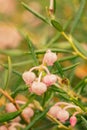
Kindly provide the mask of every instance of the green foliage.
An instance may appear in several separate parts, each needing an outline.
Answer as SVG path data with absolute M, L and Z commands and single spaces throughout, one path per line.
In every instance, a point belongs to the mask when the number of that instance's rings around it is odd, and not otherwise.
M 85 4 L 86 4 L 86 0 L 81 0 L 80 6 L 73 21 L 70 33 L 72 33 L 70 34 L 74 33 L 75 30 L 79 22 L 81 16 L 84 10 Z
M 63 28 L 59 22 L 55 20 L 51 20 L 52 25 L 60 32 L 63 32 Z
M 33 47 L 32 43 L 28 37 L 28 35 L 26 39 L 26 40 L 28 44 L 29 49 L 31 53 L 33 60 L 34 58 L 35 64 L 36 65 L 38 65 L 38 61 L 36 57 L 36 55 L 34 51 L 34 47 Z
M 31 127 L 32 129 L 32 127 L 36 122 L 37 124 L 37 121 L 43 118 L 46 114 L 48 110 L 48 108 L 46 109 L 42 112 L 37 115 L 32 121 L 25 129 L 25 130 L 29 130 Z
M 69 120 L 72 115 L 76 112 L 78 112 L 76 116 L 78 121 L 77 123 L 79 126 L 83 126 L 84 130 L 87 130 L 87 122 L 86 118 L 87 110 L 87 97 L 83 95 L 86 95 L 87 95 L 87 80 L 87 51 L 84 47 L 84 44 L 87 40 L 87 38 L 84 38 L 86 28 L 85 26 L 87 22 L 86 17 L 84 17 L 84 13 L 86 4 L 86 0 L 77 1 L 75 0 L 73 1 L 67 0 L 68 2 L 64 0 L 60 1 L 54 0 L 53 7 L 53 12 L 50 12 L 48 2 L 47 0 L 41 1 L 32 1 L 37 3 L 42 4 L 40 13 L 34 9 L 28 4 L 28 1 L 19 3 L 21 6 L 21 15 L 24 10 L 27 15 L 26 10 L 30 12 L 34 18 L 31 23 L 22 23 L 19 25 L 18 29 L 22 37 L 21 45 L 15 49 L 0 49 L 0 54 L 5 56 L 1 59 L 0 64 L 3 69 L 1 67 L 0 78 L 0 93 L 1 97 L 0 102 L 0 125 L 6 124 L 7 127 L 13 118 L 20 116 L 21 120 L 19 124 L 24 124 L 25 126 L 24 130 L 41 130 L 48 129 L 46 130 L 65 129 L 70 129 L 70 124 Z M 36 77 L 35 81 L 43 82 L 43 77 L 46 76 L 46 70 L 52 74 L 53 74 L 57 77 L 57 81 L 53 84 L 49 86 L 47 86 L 47 90 L 44 94 L 40 95 L 32 92 L 31 87 L 32 83 L 30 84 L 25 83 L 22 78 L 22 74 L 26 71 L 33 67 L 38 66 L 34 71 Z M 54 117 L 51 116 L 48 112 L 51 106 L 58 102 L 64 102 L 74 105 L 76 107 L 73 111 L 72 109 L 68 111 L 70 115 L 68 120 L 64 123 Z M 48 49 L 57 54 L 58 58 L 56 62 L 52 66 L 48 66 L 42 60 L 44 55 Z M 25 118 L 22 114 L 22 110 L 30 106 L 34 112 L 34 116 L 30 120 L 30 124 Z M 5 113 L 5 104 L 9 103 L 11 102 L 18 108 L 16 112 L 9 113 Z M 16 101 L 17 97 L 20 102 L 21 100 L 21 95 L 24 101 L 23 104 L 17 104 Z M 34 19 L 36 17 L 41 21 L 43 21 L 43 23 L 38 24 L 39 22 Z M 81 66 L 86 66 L 77 72 L 76 70 Z M 26 19 L 28 17 L 28 20 L 33 18 L 26 15 Z M 59 106 L 65 108 L 67 106 L 61 105 Z M 46 13 L 44 10 L 44 6 L 46 6 Z M 21 18 L 18 18 L 18 14 L 17 18 L 23 22 Z M 36 25 L 33 26 L 33 20 Z M 73 14 L 75 10 L 76 14 Z M 71 15 L 74 15 L 73 19 Z M 45 72 L 43 68 L 46 68 Z M 76 39 L 77 35 L 79 37 Z M 72 80 L 70 79 L 72 75 Z M 20 128 L 17 129 L 20 130 Z M 74 128 L 71 129 L 74 130 Z M 79 9 L 78 7 L 79 4 Z M 87 48 L 87 44 L 86 45 Z M 29 78 L 30 81 L 30 77 Z M 84 93 L 85 90 L 85 94 Z
M 28 5 L 23 2 L 22 3 L 22 4 L 24 7 L 26 9 L 34 15 L 40 19 L 48 24 L 49 24 L 49 21 L 43 16 L 30 8 L 29 7 Z
M 21 111 L 15 111 L 17 112 L 7 113 L 0 115 L 0 123 L 3 123 L 9 121 L 13 119 L 19 115 L 20 115 Z

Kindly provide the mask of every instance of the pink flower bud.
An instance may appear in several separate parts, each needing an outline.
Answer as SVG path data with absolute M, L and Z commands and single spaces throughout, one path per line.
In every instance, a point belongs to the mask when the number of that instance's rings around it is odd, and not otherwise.
M 60 107 L 56 106 L 52 106 L 49 111 L 48 113 L 54 117 L 57 118 L 57 113 L 62 109 Z
M 47 91 L 47 86 L 42 82 L 38 82 L 34 81 L 32 84 L 31 88 L 32 92 L 38 95 L 42 95 L 43 93 Z
M 11 126 L 7 129 L 10 130 L 16 130 L 18 129 L 12 126 Z
M 22 76 L 23 79 L 28 86 L 30 84 L 35 80 L 36 76 L 33 72 L 26 71 L 28 72 L 24 72 Z
M 2 125 L 4 126 L 0 126 L 0 130 L 8 130 L 6 126 Z
M 71 116 L 70 119 L 70 123 L 73 128 L 75 126 L 77 122 L 77 118 L 75 116 Z
M 11 103 L 7 103 L 9 104 L 6 104 L 6 108 L 5 108 L 7 113 L 13 112 L 17 111 L 16 107 Z M 15 122 L 19 122 L 21 119 L 19 116 L 15 118 L 11 121 Z
M 21 119 L 19 115 L 18 117 L 15 118 L 11 121 L 14 122 L 20 122 Z
M 57 114 L 57 118 L 62 122 L 64 123 L 69 117 L 69 113 L 65 110 L 61 109 Z
M 56 75 L 50 74 L 48 75 L 47 75 L 43 78 L 43 82 L 48 86 L 52 85 L 53 84 L 57 81 L 57 79 Z
M 33 108 L 32 110 L 30 107 L 27 107 L 23 110 L 22 115 L 23 115 L 25 119 L 29 121 L 30 119 L 34 114 Z
M 43 61 L 45 63 L 49 66 L 52 66 L 53 65 L 56 60 L 57 62 L 57 55 L 49 50 L 48 50 L 44 56 Z
M 16 107 L 11 103 L 7 103 L 9 104 L 6 104 L 6 109 L 5 107 L 6 111 L 7 113 L 8 111 L 8 113 L 17 111 Z

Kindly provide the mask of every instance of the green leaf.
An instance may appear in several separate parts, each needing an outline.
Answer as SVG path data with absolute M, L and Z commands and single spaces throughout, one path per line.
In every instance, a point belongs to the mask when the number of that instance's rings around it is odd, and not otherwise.
M 18 76 L 22 77 L 22 74 L 19 72 L 13 69 L 12 68 L 12 73 L 16 74 Z M 8 69 L 8 66 L 4 64 L 0 64 L 2 66 L 6 69 Z
M 17 56 L 21 56 L 30 55 L 32 53 L 29 51 L 23 51 L 17 50 L 18 52 L 17 54 L 16 50 L 0 50 L 0 54 L 8 55 L 9 56 L 13 57 Z M 68 50 L 62 49 L 50 49 L 54 52 L 63 53 L 68 53 L 73 54 L 73 52 Z M 35 54 L 38 54 L 36 55 L 40 54 L 44 54 L 45 53 L 47 49 L 38 49 L 40 50 L 35 50 Z
M 59 22 L 55 20 L 51 20 L 51 23 L 53 26 L 54 27 L 60 32 L 63 32 L 63 28 Z
M 62 71 L 67 71 L 73 69 L 78 65 L 81 63 L 76 63 L 76 64 L 63 68 L 62 67 Z M 52 72 L 55 74 L 59 73 L 59 71 L 55 71 L 57 72 Z
M 79 22 L 81 16 L 84 10 L 85 4 L 86 4 L 86 0 L 81 0 L 81 3 L 79 8 L 76 14 L 74 21 L 73 20 L 72 27 L 70 33 L 72 34 L 75 30 L 77 26 L 77 25 Z
M 75 59 L 79 56 L 67 56 L 69 57 L 65 57 L 58 60 L 59 62 L 63 62 L 69 60 L 70 60 L 70 61 Z
M 54 0 L 54 14 L 56 11 L 56 0 Z
M 21 86 L 14 90 L 11 94 L 12 97 L 15 97 L 19 92 L 23 92 L 29 89 L 28 88 L 28 87 L 24 85 Z
M 41 127 L 33 128 L 33 130 L 48 130 L 48 129 L 53 127 L 58 125 L 55 123 L 55 124 L 51 122 L 49 123 L 48 121 L 44 126 L 44 123 Z
M 63 71 L 67 71 L 72 69 L 76 69 L 74 68 L 80 64 L 81 63 L 77 63 L 75 64 L 74 64 L 70 66 L 63 68 Z
M 34 62 L 31 60 L 25 60 L 25 61 L 14 63 L 12 63 L 12 67 L 18 67 L 28 65 Z M 6 64 L 5 64 L 6 66 L 8 65 Z
M 82 122 L 81 123 L 84 128 L 84 130 L 86 130 L 87 128 L 87 121 L 82 115 L 81 118 Z
M 3 89 L 6 89 L 8 86 L 11 75 L 12 71 L 12 66 L 10 57 L 8 57 L 8 72 L 7 72 L 5 84 Z
M 32 57 L 34 61 L 35 65 L 38 65 L 38 61 L 36 57 L 35 51 L 34 50 L 33 45 L 31 41 L 28 37 L 28 35 L 26 39 L 30 52 L 31 50 Z
M 38 122 L 36 121 L 38 121 L 44 117 L 48 111 L 49 108 L 46 108 L 43 112 L 39 113 L 30 123 L 25 129 L 25 130 L 29 130 L 32 126 L 33 127 L 34 124 Z
M 20 116 L 21 111 L 18 111 L 10 113 L 0 114 L 0 123 L 6 122 L 11 120 L 18 116 L 19 114 Z
M 63 72 L 61 64 L 60 65 L 59 61 L 56 61 L 55 64 L 58 71 L 57 71 L 61 76 L 62 78 L 65 77 Z
M 29 7 L 26 3 L 22 2 L 21 4 L 23 5 L 25 9 L 26 9 L 34 15 L 43 21 L 48 24 L 50 24 L 48 20 L 46 20 L 48 19 L 44 17 L 40 14 L 35 11 Z
M 81 94 L 86 86 L 87 82 L 87 76 L 85 77 L 75 86 L 73 90 L 77 92 L 77 94 Z
M 60 88 L 59 88 L 54 85 L 51 85 L 53 86 L 49 88 L 54 91 L 59 93 L 66 94 L 66 92 Z
M 14 50 L 9 49 L 11 50 L 7 49 L 9 50 L 1 50 L 0 48 L 0 54 L 2 54 L 10 56 L 20 56 L 24 55 L 24 52 L 20 50 L 16 49 Z
M 54 45 L 53 43 L 57 44 L 54 42 L 57 42 L 61 35 L 60 31 L 59 33 L 58 31 L 57 34 L 52 38 L 48 44 L 46 44 L 46 47 L 51 47 L 49 46 Z M 71 21 L 71 19 L 69 19 L 65 24 L 63 28 L 64 30 L 65 31 L 69 25 Z
M 69 100 L 78 106 L 85 112 L 86 112 L 86 110 L 82 103 L 76 99 L 72 97 L 70 98 L 69 99 Z
M 71 51 L 63 49 L 49 49 L 53 52 L 60 53 L 69 53 L 73 54 Z M 36 50 L 36 54 L 42 54 L 46 53 L 46 50 L 48 49 L 42 49 L 40 50 Z
M 87 57 L 87 52 L 77 40 L 73 37 L 72 36 L 72 40 L 74 44 L 79 51 L 80 52 L 86 57 Z
M 52 87 L 50 88 L 56 92 L 58 92 L 58 94 L 66 100 L 70 101 L 71 102 L 72 102 L 78 106 L 85 112 L 86 112 L 86 110 L 82 103 L 74 98 L 74 97 L 71 96 L 73 95 L 68 95 L 68 93 L 64 90 L 61 88 L 59 88 L 55 86 L 56 87 Z

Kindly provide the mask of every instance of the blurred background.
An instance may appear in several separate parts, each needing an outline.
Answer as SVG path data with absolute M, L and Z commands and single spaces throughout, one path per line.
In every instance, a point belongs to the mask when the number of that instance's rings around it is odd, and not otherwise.
M 56 40 L 55 44 L 50 44 L 50 46 L 48 45 L 57 32 L 56 30 L 43 22 L 25 9 L 24 8 L 21 3 L 23 1 L 29 5 L 32 9 L 45 16 L 49 18 L 48 10 L 49 6 L 49 0 L 0 0 L 0 64 L 8 64 L 7 56 L 5 53 L 5 55 L 2 53 L 8 50 L 12 50 L 16 55 L 17 50 L 20 50 L 27 51 L 28 49 L 26 42 L 26 41 L 23 36 L 23 33 L 27 35 L 28 34 L 33 43 L 35 48 L 37 49 L 52 48 L 60 48 L 71 49 L 70 46 L 66 40 L 62 37 L 61 37 L 57 40 Z M 70 30 L 72 26 L 73 20 L 76 14 L 76 13 L 80 6 L 81 2 L 81 0 L 56 0 L 56 4 L 57 3 L 55 16 L 58 21 L 63 25 L 69 21 L 70 21 L 68 26 L 66 30 L 66 33 L 70 33 Z M 86 76 L 87 76 L 87 60 L 86 62 L 83 60 L 78 58 L 71 61 L 67 61 L 63 63 L 62 64 L 63 67 L 66 67 L 75 63 L 79 61 L 80 65 L 72 72 L 71 70 L 65 73 L 66 76 L 70 79 L 72 87 L 74 87 L 80 80 Z M 73 35 L 80 43 L 87 52 L 87 0 L 84 9 L 84 11 L 74 32 Z M 26 55 L 24 56 L 11 56 L 12 68 L 21 73 L 28 69 L 33 65 L 34 67 L 34 63 L 31 56 Z M 20 77 L 16 75 L 16 77 L 13 73 L 12 76 L 10 83 L 9 81 L 9 86 L 13 91 L 17 85 L 22 85 L 22 81 Z M 0 66 L 0 86 L 4 86 L 6 81 L 6 77 L 3 75 L 7 74 L 7 70 Z M 86 96 L 87 92 L 87 88 L 85 88 L 83 94 L 81 95 Z M 67 55 L 62 54 L 59 54 L 59 59 L 66 56 Z M 42 59 L 42 55 L 37 58 Z M 79 128 L 79 130 L 81 129 L 83 128 Z

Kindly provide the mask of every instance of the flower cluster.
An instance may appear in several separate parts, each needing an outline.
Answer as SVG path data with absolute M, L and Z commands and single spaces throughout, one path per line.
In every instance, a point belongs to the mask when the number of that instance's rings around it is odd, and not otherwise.
M 20 124 L 21 118 L 22 117 L 18 116 L 12 120 L 11 121 L 6 127 L 6 125 L 2 125 L 0 128 L 0 130 L 16 130 L 16 127 L 25 128 L 25 125 L 22 125 Z M 29 123 L 31 119 L 34 115 L 34 112 L 32 108 L 32 107 L 31 103 L 30 105 L 23 109 L 22 113 L 21 114 L 24 119 L 27 120 L 28 124 Z M 9 113 L 17 111 L 17 109 L 13 103 L 7 103 L 5 109 L 7 113 Z M 21 105 L 26 103 L 26 102 L 18 100 L 15 102 L 19 105 L 20 103 Z
M 54 63 L 57 59 L 57 55 L 49 50 L 48 50 L 44 56 L 42 64 L 39 66 L 34 67 L 32 68 L 28 71 L 24 72 L 22 76 L 24 81 L 26 84 L 26 85 L 30 86 L 29 90 L 31 91 L 29 92 L 32 92 L 38 95 L 41 95 L 47 91 L 48 87 L 54 84 L 54 82 L 55 84 L 57 80 L 57 76 L 53 74 L 50 73 L 47 67 L 48 66 L 53 66 Z M 38 70 L 39 74 L 38 78 L 35 73 L 32 71 L 36 71 L 34 70 Z M 46 76 L 43 76 L 44 75 Z
M 73 128 L 76 124 L 77 122 L 77 120 L 76 115 L 80 113 L 81 111 L 81 109 L 77 106 L 69 103 L 63 102 L 59 102 L 57 103 L 53 106 L 50 108 L 48 113 L 51 115 L 55 118 L 59 120 L 60 122 L 65 123 L 69 118 L 70 124 Z M 71 109 L 74 108 L 76 111 L 72 114 L 71 118 L 67 109 Z

